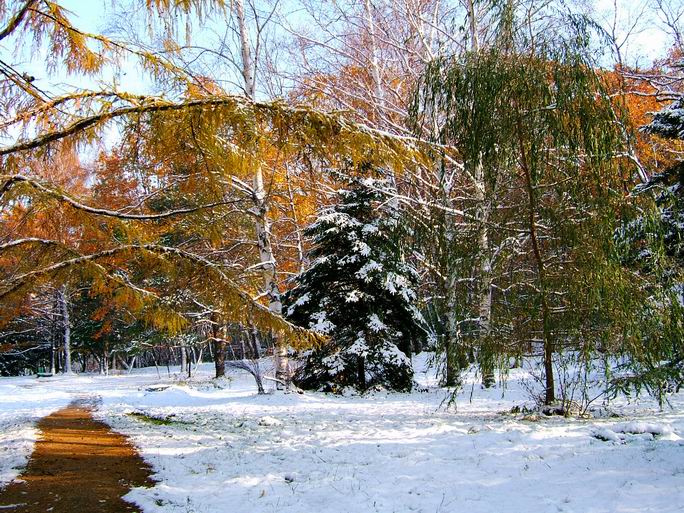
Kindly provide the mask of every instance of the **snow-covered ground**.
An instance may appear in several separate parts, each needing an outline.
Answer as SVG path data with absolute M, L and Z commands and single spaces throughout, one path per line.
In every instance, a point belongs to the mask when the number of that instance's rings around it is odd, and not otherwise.
M 104 377 L 94 376 L 39 380 L 28 378 L 0 379 L 0 426 L 1 432 L 0 479 L 12 478 L 12 468 L 25 459 L 34 435 L 27 422 L 67 402 L 70 396 L 88 393 L 102 397 L 98 415 L 133 441 L 156 472 L 157 485 L 149 489 L 134 489 L 127 498 L 140 504 L 145 512 L 205 513 L 316 512 L 596 512 L 680 512 L 684 510 L 684 434 L 684 393 L 671 398 L 671 408 L 660 411 L 652 401 L 616 402 L 610 408 L 621 417 L 583 420 L 502 414 L 527 399 L 521 370 L 511 374 L 504 398 L 499 389 L 485 391 L 468 385 L 459 397 L 457 410 L 445 407 L 446 392 L 435 387 L 431 373 L 418 373 L 426 392 L 342 397 L 315 393 L 257 396 L 251 376 L 235 372 L 223 388 L 213 387 L 210 366 L 204 366 L 189 385 L 147 369 L 130 375 Z M 423 366 L 424 358 L 419 358 L 416 368 Z

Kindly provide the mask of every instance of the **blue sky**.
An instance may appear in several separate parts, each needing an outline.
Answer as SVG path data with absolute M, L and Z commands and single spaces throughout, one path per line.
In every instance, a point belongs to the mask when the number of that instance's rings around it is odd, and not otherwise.
M 98 89 L 98 83 L 91 79 L 79 77 L 69 77 L 63 74 L 49 77 L 45 75 L 45 55 L 37 54 L 14 55 L 12 43 L 0 47 L 0 51 L 4 60 L 14 63 L 20 72 L 26 72 L 36 77 L 38 87 L 49 88 L 55 93 L 75 87 L 91 88 Z M 85 31 L 101 33 L 106 31 L 108 21 L 113 13 L 112 0 L 61 0 L 60 4 L 71 11 L 74 24 Z M 648 28 L 635 34 L 633 42 L 626 49 L 629 61 L 635 61 L 646 65 L 655 58 L 663 55 L 667 46 L 667 36 L 652 24 L 646 24 Z M 135 93 L 151 92 L 144 77 L 134 64 L 123 62 L 118 71 L 117 78 L 120 89 Z M 618 8 L 624 23 L 628 23 L 639 11 L 640 2 L 629 0 L 618 0 Z M 613 0 L 595 0 L 594 4 L 597 16 L 603 14 L 606 23 L 610 23 Z M 103 78 L 108 82 L 112 81 L 115 72 L 111 69 Z M 201 39 L 199 28 L 195 28 L 195 39 Z M 119 2 L 119 4 L 126 4 L 130 1 Z M 141 0 L 131 0 L 138 4 Z M 217 26 L 218 22 L 210 25 Z

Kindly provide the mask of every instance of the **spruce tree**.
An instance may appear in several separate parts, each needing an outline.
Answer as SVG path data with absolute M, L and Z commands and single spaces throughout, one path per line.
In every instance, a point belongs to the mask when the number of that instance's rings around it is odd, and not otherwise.
M 648 189 L 655 188 L 659 191 L 656 198 L 658 209 L 658 219 L 662 235 L 665 254 L 672 259 L 672 265 L 684 270 L 684 161 L 680 161 L 663 172 L 653 175 L 644 188 Z M 684 140 L 684 95 L 672 104 L 654 115 L 652 122 L 644 127 L 645 132 L 665 138 L 680 140 Z
M 630 349 L 629 367 L 633 372 L 616 381 L 622 391 L 628 393 L 632 387 L 638 392 L 643 388 L 662 399 L 667 392 L 678 389 L 684 384 L 684 228 L 684 161 L 680 161 L 661 172 L 654 174 L 646 183 L 636 187 L 635 194 L 645 196 L 650 193 L 655 201 L 651 209 L 645 208 L 639 216 L 623 225 L 617 232 L 616 239 L 622 246 L 624 263 L 640 275 L 645 298 L 637 308 L 638 329 L 635 329 L 637 341 Z M 652 122 L 642 128 L 644 132 L 667 139 L 684 140 L 684 96 L 654 115 Z
M 410 358 L 412 351 L 424 336 L 421 315 L 416 307 L 416 271 L 403 260 L 398 240 L 401 228 L 398 209 L 378 191 L 383 182 L 370 178 L 356 178 L 350 180 L 346 189 L 338 191 L 339 204 L 324 210 L 316 221 L 304 233 L 313 239 L 313 248 L 310 252 L 311 267 L 296 278 L 296 285 L 286 296 L 286 314 L 291 321 L 328 336 L 329 342 L 310 353 L 295 380 L 303 388 L 336 391 L 349 385 L 363 391 L 377 385 L 393 390 L 406 391 L 411 390 L 413 373 Z

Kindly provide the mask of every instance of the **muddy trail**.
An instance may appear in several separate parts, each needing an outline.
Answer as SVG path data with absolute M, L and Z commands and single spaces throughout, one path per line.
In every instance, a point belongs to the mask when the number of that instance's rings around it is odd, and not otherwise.
M 17 479 L 0 492 L 0 512 L 25 513 L 49 512 L 54 513 L 108 513 L 139 512 L 139 508 L 121 499 L 133 487 L 154 485 L 150 478 L 151 470 L 124 436 L 114 432 L 105 424 L 94 419 L 92 413 L 92 405 L 82 401 L 78 401 L 42 419 L 37 426 L 40 430 L 40 435 L 26 468 Z

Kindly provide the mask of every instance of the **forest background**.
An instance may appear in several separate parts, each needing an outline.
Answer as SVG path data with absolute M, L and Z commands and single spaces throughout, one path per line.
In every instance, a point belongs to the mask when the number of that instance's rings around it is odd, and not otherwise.
M 461 371 L 477 365 L 485 387 L 523 360 L 538 360 L 541 403 L 567 402 L 566 368 L 602 371 L 607 391 L 649 391 L 660 396 L 679 387 L 683 380 L 682 315 L 682 65 L 684 8 L 677 0 L 601 3 L 516 0 L 308 2 L 165 0 L 103 3 L 103 8 L 43 0 L 0 1 L 3 129 L 0 236 L 0 371 L 6 374 L 100 370 L 180 363 L 190 374 L 197 361 L 214 360 L 218 378 L 229 364 L 250 370 L 261 386 L 260 359 L 266 351 L 276 359 L 273 380 L 286 387 L 293 381 L 313 387 L 411 388 L 411 370 L 401 357 L 432 349 L 446 386 L 458 386 Z M 297 314 L 309 291 L 324 291 L 313 310 Z M 319 228 L 344 234 L 327 249 Z M 336 263 L 318 274 L 315 267 L 332 254 Z M 402 305 L 375 309 L 401 296 Z M 397 327 L 410 311 L 411 327 Z

